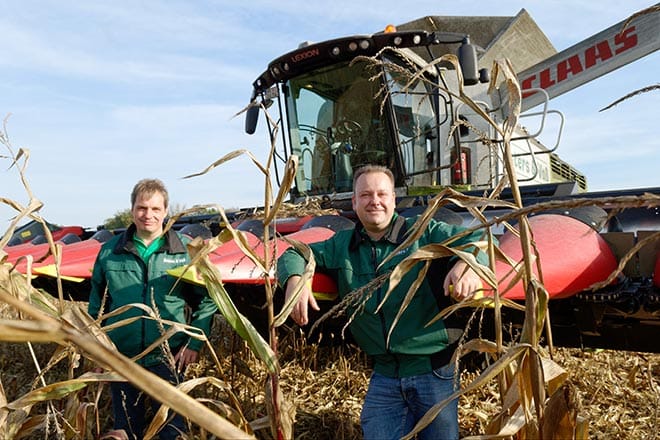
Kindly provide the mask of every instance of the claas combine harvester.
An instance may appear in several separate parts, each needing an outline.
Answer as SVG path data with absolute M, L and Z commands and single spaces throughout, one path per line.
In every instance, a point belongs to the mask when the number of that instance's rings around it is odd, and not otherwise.
M 320 207 L 333 211 L 333 215 L 301 215 L 277 219 L 273 232 L 308 243 L 329 238 L 337 229 L 351 227 L 355 219 L 350 200 L 353 171 L 363 164 L 380 164 L 392 169 L 396 179 L 397 211 L 405 217 L 422 213 L 434 195 L 449 187 L 468 195 L 484 196 L 505 178 L 501 132 L 493 127 L 506 121 L 513 96 L 492 68 L 494 61 L 507 58 L 522 89 L 520 124 L 515 129 L 509 146 L 524 207 L 545 206 L 544 210 L 530 210 L 529 218 L 545 285 L 549 295 L 555 344 L 660 352 L 657 336 L 660 326 L 660 220 L 659 204 L 660 188 L 589 193 L 585 176 L 558 156 L 557 151 L 564 120 L 560 111 L 549 109 L 548 100 L 657 50 L 660 46 L 660 11 L 656 10 L 617 24 L 558 54 L 525 9 L 513 17 L 426 17 L 373 34 L 344 37 L 318 43 L 306 43 L 271 62 L 255 81 L 246 117 L 246 133 L 254 134 L 260 119 L 268 128 L 268 141 L 278 143 L 274 169 L 279 178 L 290 155 L 298 157 L 298 167 L 290 194 L 291 203 L 316 201 Z M 259 328 L 263 328 L 263 275 L 231 240 L 210 254 L 238 308 Z M 111 232 L 100 230 L 90 237 L 72 231 L 74 243 L 64 241 L 60 277 L 84 295 L 96 251 Z M 502 249 L 514 262 L 521 259 L 520 239 L 512 232 L 496 221 L 507 217 L 511 209 L 488 207 L 483 212 Z M 208 237 L 219 232 L 222 222 L 212 215 L 184 217 L 174 226 L 186 233 Z M 263 246 L 261 220 L 249 219 L 247 207 L 230 218 L 254 249 Z M 19 255 L 45 253 L 43 246 L 27 241 L 38 233 L 18 230 L 13 245 L 5 248 L 11 262 L 22 261 Z M 507 264 L 498 260 L 495 269 L 503 297 L 516 301 L 525 300 L 521 283 L 512 285 Z M 474 225 L 474 219 L 465 209 L 451 203 L 436 211 L 435 217 L 452 224 Z M 320 272 L 314 276 L 313 289 L 328 306 L 337 297 L 332 281 Z M 55 274 L 51 260 L 33 264 L 34 282 L 51 289 Z M 539 138 L 546 126 L 554 126 L 557 141 L 547 146 Z M 595 203 L 616 198 L 640 202 L 619 210 L 620 203 Z M 511 191 L 504 190 L 498 198 L 511 199 Z M 281 252 L 290 245 L 282 240 L 276 251 Z

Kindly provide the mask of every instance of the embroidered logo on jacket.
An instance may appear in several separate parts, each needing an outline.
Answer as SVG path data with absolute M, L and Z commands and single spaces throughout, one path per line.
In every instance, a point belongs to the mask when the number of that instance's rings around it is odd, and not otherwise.
M 181 265 L 186 263 L 186 261 L 185 257 L 171 257 L 165 256 L 163 259 L 163 263 L 166 264 L 172 264 Z

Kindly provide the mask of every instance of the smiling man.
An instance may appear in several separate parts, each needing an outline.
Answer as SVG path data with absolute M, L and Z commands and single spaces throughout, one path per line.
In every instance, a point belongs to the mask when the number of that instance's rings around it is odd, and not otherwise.
M 166 330 L 168 326 L 149 319 L 141 309 L 129 305 L 139 303 L 153 308 L 163 320 L 186 323 L 185 307 L 189 306 L 192 312 L 191 325 L 199 328 L 208 335 L 216 305 L 203 288 L 186 283 L 176 283 L 176 279 L 167 274 L 167 270 L 188 264 L 190 260 L 186 247 L 188 238 L 170 229 L 164 233 L 163 224 L 168 212 L 168 193 L 163 183 L 156 179 L 143 179 L 136 184 L 131 195 L 131 209 L 133 224 L 125 231 L 104 244 L 95 262 L 88 310 L 92 317 L 128 306 L 127 310 L 118 315 L 104 319 L 103 324 L 108 325 L 132 318 L 143 317 L 132 322 L 110 330 L 108 334 L 120 352 L 129 357 L 138 356 L 162 336 L 161 324 Z M 165 360 L 168 351 L 163 344 L 137 360 L 138 364 L 171 383 L 178 383 L 187 365 L 197 360 L 201 342 L 181 333 L 176 333 L 166 342 L 175 360 L 175 372 Z M 144 397 L 142 392 L 127 382 L 112 382 L 111 386 L 115 430 L 124 430 L 130 438 L 142 438 L 146 426 Z M 177 414 L 159 434 L 160 439 L 173 439 L 186 430 L 182 417 Z M 154 411 L 160 404 L 154 401 Z
M 454 376 L 454 367 L 450 362 L 462 330 L 446 320 L 438 320 L 432 325 L 426 326 L 440 311 L 451 304 L 450 297 L 459 301 L 470 297 L 483 286 L 477 274 L 462 260 L 439 259 L 434 262 L 398 323 L 392 327 L 406 294 L 419 275 L 420 265 L 406 274 L 382 307 L 375 312 L 388 288 L 388 282 L 371 293 L 349 326 L 359 347 L 373 359 L 374 367 L 361 415 L 361 423 L 365 439 L 398 439 L 410 431 L 426 412 L 435 404 L 445 399 L 455 391 L 458 381 Z M 416 218 L 405 218 L 395 213 L 396 201 L 393 175 L 389 169 L 381 166 L 367 165 L 354 173 L 352 204 L 360 222 L 352 229 L 340 231 L 326 241 L 309 245 L 316 261 L 316 269 L 335 278 L 341 298 L 394 268 L 399 262 L 422 246 L 442 242 L 465 229 L 432 220 L 420 238 L 381 267 L 380 263 L 404 241 Z M 287 299 L 292 295 L 306 264 L 301 254 L 291 247 L 278 261 L 278 277 Z M 424 439 L 458 439 L 458 407 L 455 399 L 417 438 Z M 308 308 L 319 309 L 309 287 L 305 287 L 291 313 L 291 318 L 300 325 L 308 325 Z M 482 237 L 476 232 L 456 241 L 453 246 L 473 243 Z M 477 258 L 483 264 L 488 263 L 485 254 L 479 253 Z M 386 336 L 392 330 L 388 345 Z

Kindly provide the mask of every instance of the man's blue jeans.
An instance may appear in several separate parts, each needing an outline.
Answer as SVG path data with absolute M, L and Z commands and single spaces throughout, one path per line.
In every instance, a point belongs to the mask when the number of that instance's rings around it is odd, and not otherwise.
M 128 435 L 130 439 L 142 439 L 144 431 L 147 425 L 145 418 L 145 397 L 144 393 L 129 382 L 112 382 L 110 385 L 112 397 L 112 401 L 114 417 L 114 429 L 124 429 Z M 185 433 L 187 431 L 183 417 L 177 414 L 159 433 L 158 436 L 161 440 L 173 440 L 177 438 L 181 432 Z M 163 379 L 175 384 L 179 382 L 174 376 L 168 366 L 164 364 L 159 364 L 154 366 L 146 367 L 145 368 Z M 156 400 L 152 399 L 152 409 L 154 414 L 162 404 Z
M 403 378 L 389 378 L 373 372 L 361 414 L 361 424 L 365 440 L 399 439 L 404 435 L 410 432 L 415 425 L 433 405 L 444 400 L 456 390 L 459 381 L 454 378 L 454 365 L 447 365 L 427 374 Z M 421 431 L 417 438 L 421 440 L 449 440 L 458 439 L 459 435 L 458 418 L 458 401 L 455 399 L 447 405 L 431 424 Z

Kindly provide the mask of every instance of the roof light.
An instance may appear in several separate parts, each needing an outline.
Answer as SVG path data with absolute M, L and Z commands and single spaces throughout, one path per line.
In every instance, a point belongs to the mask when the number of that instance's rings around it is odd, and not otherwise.
M 334 46 L 331 51 L 332 55 L 337 56 L 342 52 L 338 46 Z
M 348 46 L 349 50 L 353 52 L 357 50 L 358 46 L 356 42 L 352 41 L 353 42 L 350 42 Z
M 362 50 L 366 50 L 367 49 L 370 47 L 370 42 L 367 40 L 361 40 L 359 44 L 359 45 Z
M 394 45 L 397 46 L 401 45 L 402 41 L 402 37 L 400 36 L 396 36 L 393 40 Z
M 416 34 L 413 38 L 413 43 L 417 45 L 421 43 L 421 36 L 418 34 Z
M 384 33 L 392 33 L 397 31 L 396 26 L 392 25 L 393 24 L 388 24 L 385 28 Z

